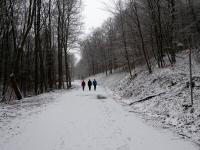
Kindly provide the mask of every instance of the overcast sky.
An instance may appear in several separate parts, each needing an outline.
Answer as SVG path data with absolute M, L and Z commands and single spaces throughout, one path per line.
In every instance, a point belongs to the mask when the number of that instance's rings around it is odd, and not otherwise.
M 92 28 L 100 27 L 105 20 L 111 16 L 111 14 L 110 13 L 106 11 L 105 3 L 109 4 L 112 0 L 83 0 L 84 9 L 83 13 L 84 21 L 84 26 L 85 28 L 84 33 L 87 34 L 91 32 Z
M 110 6 L 112 1 L 113 0 L 82 0 L 83 4 L 83 13 L 82 11 L 84 26 L 84 33 L 83 37 L 84 37 L 90 33 L 91 33 L 92 29 L 99 27 L 100 27 L 107 18 L 111 17 L 111 13 L 107 12 L 106 9 L 106 5 Z M 75 55 L 77 59 L 76 64 L 80 59 L 80 55 L 75 49 Z

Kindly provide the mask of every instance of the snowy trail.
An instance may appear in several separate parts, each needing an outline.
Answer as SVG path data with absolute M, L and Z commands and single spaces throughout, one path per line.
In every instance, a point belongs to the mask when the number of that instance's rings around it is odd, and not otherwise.
M 1 127 L 0 130 L 0 150 L 197 150 L 200 148 L 191 143 L 174 136 L 172 133 L 166 133 L 167 131 L 154 128 L 145 124 L 142 120 L 138 118 L 132 113 L 130 113 L 110 98 L 104 89 L 98 86 L 98 92 L 90 92 L 88 91 L 82 92 L 80 88 L 77 88 L 67 92 L 58 97 L 56 101 L 47 105 L 45 109 L 36 114 L 32 115 L 25 119 L 26 121 L 17 118 L 12 122 L 20 129 L 20 133 L 9 137 L 3 136 L 4 131 Z M 103 95 L 107 96 L 107 99 L 98 99 L 96 95 Z

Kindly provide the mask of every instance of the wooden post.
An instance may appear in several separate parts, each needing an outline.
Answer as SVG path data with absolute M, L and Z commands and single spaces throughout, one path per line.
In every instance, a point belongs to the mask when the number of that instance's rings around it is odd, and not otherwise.
M 13 89 L 15 93 L 18 100 L 21 100 L 23 98 L 22 95 L 21 91 L 20 90 L 14 77 L 14 74 L 11 74 L 10 76 L 11 86 Z
M 191 51 L 191 47 L 189 50 L 189 61 L 190 75 L 190 88 L 191 102 L 191 106 L 193 106 L 193 85 L 192 72 L 192 60 L 191 56 L 192 52 Z

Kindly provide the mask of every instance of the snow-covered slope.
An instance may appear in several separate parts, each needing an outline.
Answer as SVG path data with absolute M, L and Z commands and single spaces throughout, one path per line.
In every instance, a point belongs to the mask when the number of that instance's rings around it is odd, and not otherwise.
M 128 73 L 115 73 L 106 77 L 103 73 L 92 78 L 97 78 L 100 84 L 102 84 L 113 91 L 115 97 L 119 96 L 123 98 L 123 99 L 118 98 L 119 101 L 124 103 L 128 106 L 131 107 L 131 111 L 139 114 L 147 120 L 148 120 L 155 125 L 158 125 L 165 128 L 169 128 L 175 131 L 181 135 L 185 138 L 189 138 L 196 143 L 200 144 L 200 66 L 193 60 L 193 76 L 195 81 L 194 96 L 194 104 L 193 108 L 188 108 L 184 106 L 190 105 L 190 91 L 188 86 L 189 78 L 189 73 L 188 56 L 182 53 L 177 55 L 178 56 L 176 65 L 172 67 L 170 66 L 163 69 L 153 68 L 153 73 L 148 75 L 148 71 L 144 68 L 137 68 L 135 77 L 131 79 Z

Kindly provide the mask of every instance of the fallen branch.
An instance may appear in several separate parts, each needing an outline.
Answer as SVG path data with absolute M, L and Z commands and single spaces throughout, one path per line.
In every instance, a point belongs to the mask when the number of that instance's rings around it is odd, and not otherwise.
M 167 93 L 165 92 L 155 95 L 149 96 L 143 99 L 130 103 L 129 106 L 131 106 L 137 103 L 143 102 L 153 98 L 161 95 Z

